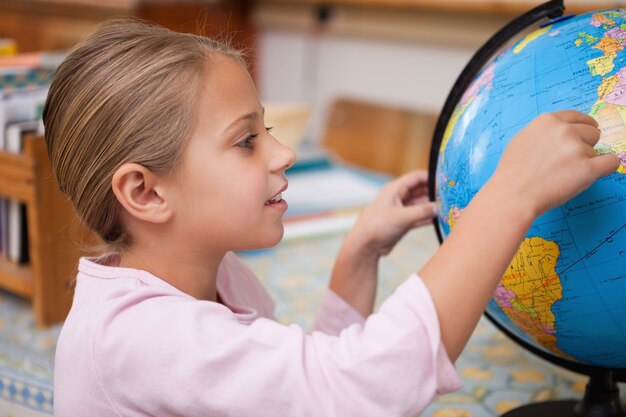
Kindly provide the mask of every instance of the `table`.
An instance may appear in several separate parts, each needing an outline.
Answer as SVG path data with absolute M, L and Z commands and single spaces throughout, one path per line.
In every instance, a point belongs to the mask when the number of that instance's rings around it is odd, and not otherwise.
M 497 416 L 511 409 L 530 402 L 560 399 L 581 399 L 588 378 L 556 367 L 524 351 L 493 326 L 486 318 L 482 318 L 474 332 L 468 345 L 455 365 L 463 381 L 463 388 L 458 392 L 441 396 L 422 413 L 426 417 L 468 417 Z M 241 254 L 242 258 L 258 275 L 278 302 L 276 312 L 277 320 L 287 323 L 296 323 L 308 328 L 312 323 L 313 313 L 317 308 L 329 278 L 334 258 L 340 246 L 344 234 L 335 234 L 314 238 L 283 242 L 274 249 L 265 251 Z M 407 277 L 421 268 L 437 250 L 439 246 L 433 226 L 428 226 L 410 232 L 394 249 L 390 255 L 382 259 L 380 267 L 380 280 L 377 302 L 377 306 Z M 622 398 L 626 398 L 626 385 L 621 385 Z
M 457 362 L 457 369 L 463 381 L 463 388 L 458 392 L 442 396 L 427 408 L 423 417 L 492 417 L 525 403 L 544 400 L 582 397 L 587 378 L 557 368 L 523 351 L 483 318 L 475 331 L 466 349 Z M 39 417 L 52 415 L 52 384 L 54 349 L 60 329 L 58 325 L 45 330 L 35 330 L 32 313 L 27 302 L 7 293 L 0 293 L 0 417 Z M 277 303 L 276 314 L 278 320 L 285 323 L 296 323 L 306 327 L 310 325 L 330 276 L 333 261 L 343 238 L 343 232 L 320 236 L 288 240 L 269 250 L 240 253 L 244 262 L 254 270 L 268 288 Z M 390 255 L 381 261 L 380 274 L 380 288 L 377 298 L 377 305 L 400 283 L 413 272 L 418 271 L 437 250 L 438 245 L 433 228 L 429 226 L 412 231 L 401 241 Z M 622 393 L 626 392 L 626 387 L 621 386 Z

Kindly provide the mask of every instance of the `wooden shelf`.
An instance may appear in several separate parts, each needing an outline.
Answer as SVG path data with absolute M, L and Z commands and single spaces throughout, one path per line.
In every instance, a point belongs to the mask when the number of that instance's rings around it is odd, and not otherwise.
M 76 274 L 78 258 L 84 254 L 85 245 L 97 240 L 94 235 L 81 226 L 67 198 L 57 189 L 48 160 L 43 136 L 28 135 L 23 138 L 23 153 L 18 155 L 0 152 L 0 196 L 25 203 L 28 229 L 29 264 L 19 265 L 0 256 L 0 287 L 32 300 L 36 325 L 45 326 L 63 320 L 69 311 L 72 298 L 71 284 Z
M 6 196 L 29 203 L 33 202 L 34 191 L 33 166 L 33 161 L 20 155 L 16 155 L 2 152 L 0 152 L 0 178 L 3 178 L 0 182 L 0 195 Z
M 28 265 L 18 265 L 9 261 L 3 257 L 0 257 L 0 286 L 4 289 L 26 298 L 32 298 L 33 294 L 33 269 Z
M 445 47 L 464 48 L 475 50 L 482 46 L 489 38 L 513 19 L 544 2 L 536 0 L 446 0 L 439 1 L 426 0 L 255 0 L 252 18 L 258 30 L 291 31 L 310 35 L 312 39 L 319 35 L 370 39 L 397 42 L 407 42 Z M 613 1 L 599 1 L 565 0 L 566 9 L 565 13 L 582 13 L 594 10 L 626 6 L 623 2 Z M 319 20 L 323 8 L 327 8 L 327 18 L 323 21 Z
M 152 1 L 148 0 L 87 1 L 73 0 L 0 0 L 0 36 L 14 39 L 17 43 L 19 52 L 28 52 L 48 50 L 63 50 L 71 47 L 91 33 L 97 24 L 109 18 L 119 16 L 132 16 L 151 21 L 173 30 L 183 32 L 202 33 L 209 36 L 229 33 L 237 47 L 251 47 L 252 32 L 246 18 L 248 1 L 244 0 L 169 0 Z
M 281 4 L 291 5 L 295 4 L 304 5 L 329 6 L 344 6 L 366 8 L 409 9 L 433 11 L 464 12 L 469 12 L 493 14 L 520 14 L 548 1 L 546 0 L 419 0 L 257 0 L 258 4 Z M 583 13 L 595 10 L 624 7 L 623 1 L 587 0 L 565 0 L 566 13 Z

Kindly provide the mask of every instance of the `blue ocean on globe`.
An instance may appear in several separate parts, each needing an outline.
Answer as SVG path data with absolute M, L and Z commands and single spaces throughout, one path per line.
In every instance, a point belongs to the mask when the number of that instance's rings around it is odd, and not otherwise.
M 573 108 L 590 115 L 599 122 L 602 133 L 596 152 L 618 154 L 622 162 L 618 171 L 597 181 L 587 190 L 565 204 L 546 213 L 534 222 L 503 277 L 488 307 L 491 317 L 512 333 L 546 353 L 573 362 L 601 367 L 626 369 L 626 10 L 614 9 L 580 15 L 541 28 L 518 39 L 505 51 L 497 55 L 484 67 L 457 104 L 442 139 L 438 157 L 435 183 L 440 227 L 445 239 L 473 197 L 494 172 L 503 151 L 512 137 L 541 113 Z M 575 170 L 577 166 L 562 166 L 563 170 Z

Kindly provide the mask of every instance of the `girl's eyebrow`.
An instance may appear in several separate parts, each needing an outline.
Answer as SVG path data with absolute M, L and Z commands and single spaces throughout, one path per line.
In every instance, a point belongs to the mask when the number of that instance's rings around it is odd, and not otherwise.
M 253 121 L 257 120 L 260 116 L 258 112 L 254 111 L 254 112 L 247 113 L 239 117 L 232 122 L 225 128 L 225 132 L 231 129 L 238 124 L 239 124 L 243 121 Z M 262 114 L 264 114 L 265 110 L 262 106 Z

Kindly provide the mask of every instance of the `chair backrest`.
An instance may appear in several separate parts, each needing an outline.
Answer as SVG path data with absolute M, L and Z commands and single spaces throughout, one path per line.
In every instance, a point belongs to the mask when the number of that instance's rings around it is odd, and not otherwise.
M 432 136 L 437 119 L 435 114 L 428 112 L 422 112 L 373 103 L 343 98 L 331 102 L 322 139 L 322 145 L 334 153 L 345 162 L 368 169 L 394 175 L 398 175 L 417 168 L 427 169 Z

